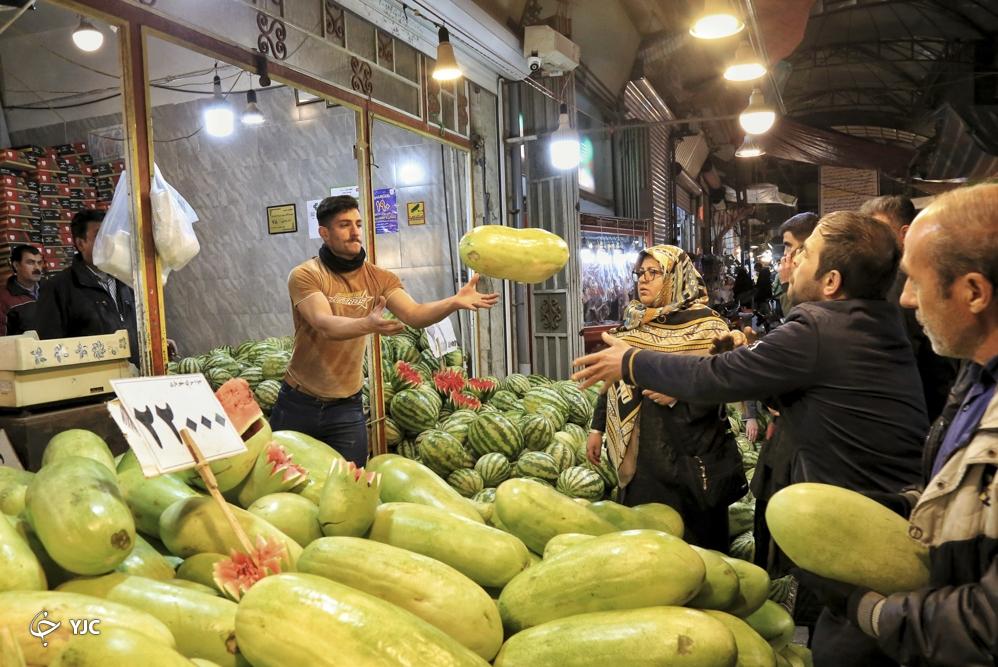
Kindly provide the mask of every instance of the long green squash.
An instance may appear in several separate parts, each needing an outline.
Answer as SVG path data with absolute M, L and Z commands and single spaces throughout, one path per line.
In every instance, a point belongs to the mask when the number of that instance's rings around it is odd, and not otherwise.
M 266 577 L 251 587 L 239 604 L 236 616 L 236 636 L 241 652 L 254 667 L 320 666 L 341 667 L 487 667 L 486 661 L 439 629 L 399 607 L 368 594 L 316 575 L 290 573 Z
M 499 597 L 499 607 L 505 628 L 513 632 L 575 614 L 668 605 L 683 605 L 696 594 L 704 580 L 706 569 L 701 558 L 681 539 L 660 531 L 634 530 L 599 536 L 571 547 L 529 568 L 507 584 Z

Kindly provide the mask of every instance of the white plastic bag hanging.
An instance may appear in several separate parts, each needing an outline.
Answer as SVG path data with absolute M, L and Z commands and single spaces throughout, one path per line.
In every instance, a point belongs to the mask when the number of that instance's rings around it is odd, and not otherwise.
M 100 227 L 94 243 L 93 254 L 94 264 L 101 270 L 113 276 L 125 284 L 132 285 L 131 254 L 131 241 L 130 237 L 132 204 L 130 200 L 128 185 L 129 180 L 126 173 L 122 172 L 115 189 L 111 204 Z
M 163 178 L 158 166 L 154 165 L 154 175 L 150 191 L 153 221 L 153 235 L 157 251 L 165 267 L 175 270 L 181 269 L 200 252 L 200 246 L 193 228 L 193 223 L 198 221 L 198 216 L 183 197 Z

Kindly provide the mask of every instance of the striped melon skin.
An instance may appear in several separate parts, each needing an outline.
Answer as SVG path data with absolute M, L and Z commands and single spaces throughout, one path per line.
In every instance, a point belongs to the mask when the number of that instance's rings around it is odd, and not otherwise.
M 563 427 L 562 431 L 568 434 L 579 444 L 585 444 L 588 438 L 588 431 L 582 426 L 572 423 L 568 423 Z
M 262 371 L 259 367 L 253 366 L 248 366 L 240 372 L 239 377 L 244 379 L 247 381 L 251 388 L 255 388 L 264 378 L 263 377 Z
M 397 450 L 398 454 L 408 459 L 415 460 L 420 460 L 419 446 L 414 441 L 408 440 L 404 440 L 398 444 Z
M 403 440 L 403 432 L 392 418 L 386 417 L 384 421 L 384 427 L 387 445 L 390 447 L 395 447 Z
M 407 337 L 403 336 L 398 336 L 393 339 L 394 355 L 395 360 L 400 361 L 404 361 L 411 364 L 416 363 L 420 360 L 419 350 L 413 341 Z
M 575 457 L 574 450 L 567 445 L 561 442 L 554 442 L 543 451 L 552 457 L 558 467 L 559 472 L 564 470 L 573 465 L 575 461 Z
M 473 501 L 481 503 L 494 503 L 495 499 L 496 489 L 493 487 L 487 487 L 475 494 L 472 498 Z
M 545 415 L 537 414 L 525 414 L 518 420 L 518 426 L 523 437 L 524 445 L 526 449 L 534 451 L 542 450 L 552 443 L 554 437 L 555 429 L 551 421 Z
M 465 450 L 459 441 L 451 435 L 443 431 L 434 429 L 424 432 L 418 440 L 420 456 L 424 464 L 443 478 L 459 468 L 470 468 L 474 465 L 475 461 L 471 454 Z
M 476 470 L 468 468 L 461 468 L 454 471 L 447 476 L 447 482 L 464 497 L 473 497 L 484 488 L 483 478 Z
M 502 482 L 509 478 L 512 472 L 512 467 L 505 455 L 497 452 L 493 452 L 484 455 L 476 462 L 475 469 L 481 477 L 486 487 L 495 487 Z
M 535 477 L 553 482 L 559 478 L 560 469 L 554 459 L 548 454 L 542 452 L 526 451 L 518 459 L 516 465 L 516 470 L 519 476 L 524 477 Z
M 502 385 L 502 389 L 509 391 L 519 397 L 523 397 L 532 387 L 526 376 L 521 374 L 510 374 L 505 380 Z
M 501 411 L 506 411 L 512 409 L 518 400 L 517 395 L 510 391 L 505 389 L 501 389 L 496 391 L 488 402 L 497 409 Z
M 194 357 L 188 357 L 180 360 L 178 364 L 178 374 L 192 374 L 201 373 L 203 369 L 199 360 Z
M 250 355 L 257 342 L 252 340 L 247 340 L 242 343 L 233 351 L 232 356 L 238 360 L 242 360 L 247 359 Z
M 458 410 L 453 413 L 441 424 L 440 428 L 455 437 L 464 445 L 470 425 L 479 417 L 476 412 L 469 410 Z
M 395 421 L 405 432 L 415 434 L 431 428 L 436 424 L 441 404 L 434 402 L 430 395 L 437 396 L 435 391 L 428 392 L 417 389 L 407 389 L 397 393 L 393 398 L 390 407 L 391 416 Z
M 556 389 L 549 387 L 537 387 L 527 392 L 523 397 L 523 402 L 524 408 L 527 413 L 536 413 L 541 405 L 552 405 L 567 416 L 569 412 L 569 404 Z
M 261 408 L 266 411 L 270 410 L 276 402 L 281 387 L 281 383 L 275 380 L 264 380 L 259 383 L 254 391 L 254 395 Z
M 556 389 L 568 405 L 567 417 L 569 422 L 581 426 L 588 426 L 592 418 L 593 412 L 593 407 L 583 393 L 575 386 L 570 384 L 556 386 Z
M 552 380 L 544 376 L 537 374 L 531 374 L 526 377 L 531 387 L 537 387 L 546 386 L 554 384 Z
M 596 472 L 579 466 L 571 466 L 560 473 L 557 478 L 556 490 L 571 497 L 597 500 L 603 496 L 605 489 L 603 481 Z
M 222 385 L 233 377 L 232 373 L 227 368 L 221 367 L 213 367 L 206 372 L 206 376 L 213 389 L 217 390 Z
M 560 430 L 567 425 L 567 412 L 561 410 L 558 406 L 550 404 L 542 404 L 537 407 L 536 413 L 545 416 L 552 424 L 556 431 Z
M 499 452 L 510 458 L 515 458 L 523 449 L 523 437 L 516 425 L 500 413 L 484 413 L 470 426 L 467 439 L 468 444 L 473 453 L 479 456 L 492 452 Z

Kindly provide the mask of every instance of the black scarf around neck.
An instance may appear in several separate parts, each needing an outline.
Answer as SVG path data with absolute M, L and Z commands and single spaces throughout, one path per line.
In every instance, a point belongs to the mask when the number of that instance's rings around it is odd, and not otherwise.
M 324 243 L 320 248 L 318 256 L 324 265 L 330 270 L 335 273 L 345 273 L 354 271 L 360 268 L 364 263 L 366 259 L 366 252 L 364 248 L 352 259 L 345 259 L 335 255 Z

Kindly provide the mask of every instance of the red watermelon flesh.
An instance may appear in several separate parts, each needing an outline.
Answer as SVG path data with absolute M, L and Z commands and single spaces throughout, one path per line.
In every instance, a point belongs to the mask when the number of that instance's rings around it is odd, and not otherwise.
M 247 381 L 242 378 L 233 378 L 224 383 L 215 393 L 230 420 L 238 433 L 242 436 L 264 416 L 261 409 L 257 403 Z

